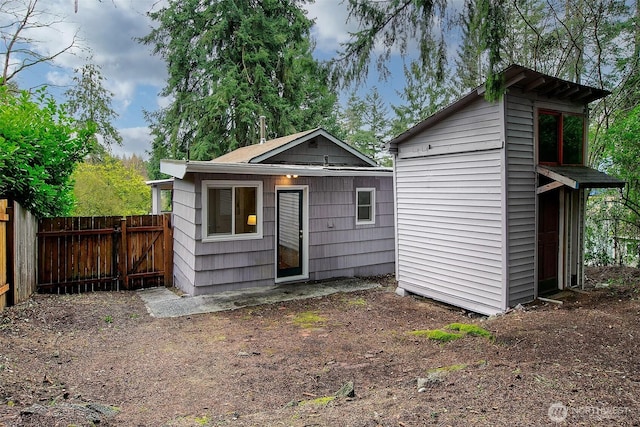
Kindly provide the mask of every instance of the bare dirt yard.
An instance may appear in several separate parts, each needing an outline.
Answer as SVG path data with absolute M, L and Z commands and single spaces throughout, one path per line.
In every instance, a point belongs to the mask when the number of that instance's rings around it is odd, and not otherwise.
M 380 288 L 224 312 L 165 319 L 150 318 L 137 292 L 98 293 L 75 295 L 35 295 L 30 301 L 0 313 L 0 426 L 427 426 L 640 425 L 640 272 L 636 269 L 612 268 L 588 271 L 589 283 L 609 285 L 586 292 L 566 292 L 562 305 L 538 301 L 498 317 L 486 318 L 419 297 L 395 296 L 393 281 L 382 277 Z M 335 393 L 346 385 L 346 391 L 337 398 Z

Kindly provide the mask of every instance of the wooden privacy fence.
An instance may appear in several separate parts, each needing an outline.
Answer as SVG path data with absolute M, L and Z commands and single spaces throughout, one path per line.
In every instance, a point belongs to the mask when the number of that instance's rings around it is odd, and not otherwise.
M 26 301 L 36 290 L 36 267 L 37 261 L 36 246 L 37 218 L 15 201 L 3 199 L 0 202 L 0 310 L 8 305 L 14 305 Z
M 172 232 L 170 221 L 170 214 L 121 217 L 71 217 L 51 218 L 40 220 L 38 232 L 38 291 L 59 293 L 80 292 L 103 290 L 137 289 L 160 285 L 170 286 L 172 282 L 172 265 L 173 261 Z
M 7 294 L 10 288 L 7 279 L 7 225 L 9 218 L 7 211 L 8 201 L 5 199 L 0 199 L 0 311 L 7 306 Z

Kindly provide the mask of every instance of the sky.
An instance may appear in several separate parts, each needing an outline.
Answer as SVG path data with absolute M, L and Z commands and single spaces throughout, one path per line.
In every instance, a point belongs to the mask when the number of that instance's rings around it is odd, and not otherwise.
M 164 0 L 77 0 L 78 12 L 74 12 L 74 0 L 39 0 L 38 8 L 52 15 L 42 15 L 41 22 L 56 18 L 60 22 L 34 31 L 28 35 L 38 43 L 34 45 L 43 53 L 56 52 L 76 38 L 77 48 L 56 58 L 54 67 L 49 64 L 36 66 L 20 73 L 16 79 L 21 88 L 31 88 L 44 84 L 49 85 L 49 92 L 60 97 L 72 82 L 73 70 L 82 66 L 92 56 L 91 62 L 101 67 L 105 88 L 114 94 L 112 106 L 119 118 L 113 123 L 123 137 L 123 146 L 112 147 L 113 153 L 119 155 L 137 154 L 147 159 L 151 144 L 148 125 L 144 117 L 144 111 L 152 112 L 167 104 L 167 100 L 159 96 L 160 90 L 164 87 L 167 75 L 165 64 L 161 58 L 152 54 L 151 49 L 135 40 L 148 34 L 154 23 L 147 17 L 147 11 L 158 9 Z M 329 59 L 334 55 L 340 43 L 348 40 L 348 31 L 356 29 L 354 22 L 347 23 L 347 9 L 341 0 L 316 0 L 314 4 L 307 5 L 308 16 L 316 20 L 312 33 L 316 43 L 314 55 L 319 59 Z M 357 88 L 360 93 L 365 93 L 375 85 L 388 102 L 396 103 L 404 81 L 400 61 L 396 59 L 391 63 L 393 78 L 387 81 L 379 81 L 374 71 L 362 87 Z M 341 99 L 346 99 L 348 90 L 341 94 Z

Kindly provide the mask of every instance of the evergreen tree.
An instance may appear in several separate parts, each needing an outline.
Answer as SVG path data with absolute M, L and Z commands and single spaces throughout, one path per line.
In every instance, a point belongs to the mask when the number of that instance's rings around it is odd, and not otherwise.
M 373 87 L 371 91 L 363 98 L 359 98 L 355 92 L 352 92 L 348 98 L 346 107 L 342 115 L 342 126 L 344 130 L 344 140 L 349 144 L 371 158 L 381 163 L 388 163 L 387 155 L 383 150 L 383 141 L 389 136 L 389 127 L 388 112 L 384 101 L 377 88 Z
M 448 86 L 437 77 L 437 71 L 434 67 L 428 68 L 425 73 L 418 64 L 414 62 L 408 66 L 404 65 L 404 73 L 406 81 L 405 87 L 399 95 L 404 102 L 400 105 L 391 105 L 396 117 L 391 122 L 391 135 L 396 136 L 423 120 L 448 104 L 451 100 L 454 90 L 452 87 Z
M 122 137 L 112 123 L 118 116 L 111 106 L 113 93 L 105 89 L 103 85 L 103 78 L 99 66 L 89 63 L 76 70 L 73 79 L 75 86 L 64 92 L 68 99 L 67 103 L 69 110 L 81 124 L 94 123 L 96 131 L 94 138 L 95 146 L 103 152 L 108 151 L 113 144 L 122 145 Z M 100 140 L 96 135 L 100 135 Z M 101 139 L 102 143 L 98 144 Z
M 158 25 L 142 42 L 153 46 L 155 53 L 161 55 L 168 63 L 169 79 L 162 93 L 174 100 L 166 109 L 149 115 L 154 137 L 151 160 L 151 176 L 156 177 L 158 157 L 181 158 L 188 156 L 195 160 L 208 160 L 239 147 L 257 143 L 259 138 L 258 117 L 266 115 L 268 139 L 319 126 L 332 129 L 332 111 L 336 103 L 336 96 L 328 87 L 328 69 L 313 58 L 310 31 L 313 22 L 307 18 L 299 0 L 270 0 L 262 2 L 247 0 L 214 0 L 204 4 L 198 0 L 170 0 L 167 6 L 149 15 Z

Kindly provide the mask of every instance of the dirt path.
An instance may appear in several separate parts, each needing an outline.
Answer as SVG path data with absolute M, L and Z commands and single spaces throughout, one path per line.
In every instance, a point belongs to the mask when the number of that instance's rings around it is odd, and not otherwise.
M 616 287 L 569 295 L 562 306 L 538 303 L 497 318 L 470 317 L 463 311 L 420 298 L 396 296 L 392 284 L 371 290 L 218 313 L 166 319 L 151 318 L 136 293 L 102 293 L 62 296 L 37 295 L 30 302 L 0 313 L 0 426 L 91 425 L 92 418 L 104 426 L 294 426 L 551 425 L 640 425 L 640 310 L 638 277 L 635 270 L 614 270 L 599 278 L 596 271 L 589 272 L 595 283 L 610 279 Z M 469 334 L 444 344 L 410 332 L 441 329 L 453 323 L 474 324 L 492 333 L 493 339 Z M 353 382 L 356 396 L 333 398 L 335 392 L 348 382 Z

